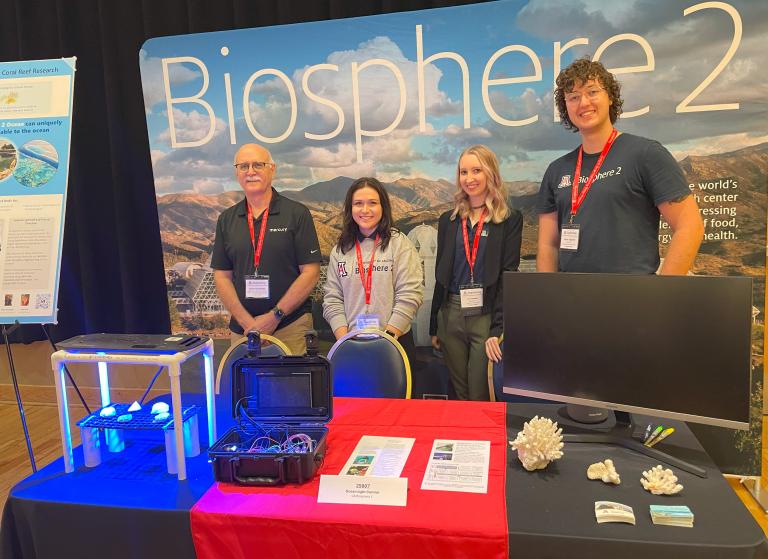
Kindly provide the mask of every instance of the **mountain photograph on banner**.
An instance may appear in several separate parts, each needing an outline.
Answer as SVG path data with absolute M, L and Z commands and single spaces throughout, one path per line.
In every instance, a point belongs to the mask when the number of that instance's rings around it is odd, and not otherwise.
M 700 3 L 690 0 L 627 2 L 536 0 L 503 0 L 447 8 L 277 26 L 155 38 L 142 44 L 139 59 L 163 248 L 170 314 L 174 331 L 200 332 L 227 339 L 229 317 L 217 296 L 210 264 L 217 216 L 243 198 L 232 167 L 238 146 L 253 142 L 268 148 L 277 167 L 272 185 L 282 194 L 310 208 L 324 257 L 320 282 L 312 295 L 314 326 L 329 344 L 334 336 L 322 317 L 321 302 L 329 252 L 338 239 L 344 194 L 354 179 L 372 175 L 384 183 L 391 197 L 395 223 L 415 244 L 423 264 L 424 302 L 412 326 L 416 346 L 429 346 L 429 313 L 433 288 L 438 215 L 452 208 L 459 154 L 472 144 L 485 144 L 497 154 L 511 205 L 524 215 L 521 270 L 535 271 L 537 230 L 536 193 L 549 163 L 579 146 L 579 136 L 561 126 L 554 101 L 553 84 L 560 70 L 579 57 L 588 56 L 603 63 L 620 81 L 624 105 L 616 129 L 661 142 L 678 161 L 701 210 L 706 232 L 692 274 L 751 276 L 754 281 L 753 329 L 755 366 L 761 372 L 763 359 L 768 148 L 768 96 L 760 70 L 765 64 L 764 30 L 768 24 L 768 13 L 751 1 Z M 749 432 L 744 455 L 759 455 L 759 433 Z M 672 234 L 663 221 L 658 231 L 662 259 Z M 758 417 L 761 399 L 762 374 L 757 374 L 753 388 Z

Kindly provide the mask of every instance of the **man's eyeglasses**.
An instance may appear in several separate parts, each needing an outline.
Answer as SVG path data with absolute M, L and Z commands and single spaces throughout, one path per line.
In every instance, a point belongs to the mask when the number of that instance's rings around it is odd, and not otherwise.
M 592 101 L 596 100 L 599 96 L 601 92 L 605 91 L 604 89 L 595 87 L 589 89 L 582 93 L 578 92 L 566 93 L 564 97 L 567 104 L 578 104 L 581 100 L 583 96 L 586 96 L 588 100 Z
M 251 168 L 256 171 L 261 170 L 268 167 L 271 167 L 274 163 L 268 162 L 253 161 L 255 162 L 249 162 L 237 163 L 233 166 L 240 172 L 247 172 Z

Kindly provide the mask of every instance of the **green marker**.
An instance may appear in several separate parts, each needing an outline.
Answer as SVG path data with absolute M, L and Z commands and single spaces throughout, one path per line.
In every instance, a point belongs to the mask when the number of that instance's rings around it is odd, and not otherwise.
M 663 425 L 659 425 L 653 432 L 644 442 L 644 446 L 649 446 L 649 444 L 655 437 L 661 433 L 664 429 Z
M 663 431 L 659 436 L 645 444 L 650 447 L 656 446 L 655 445 L 663 440 L 674 432 L 676 430 L 673 428 L 668 428 Z

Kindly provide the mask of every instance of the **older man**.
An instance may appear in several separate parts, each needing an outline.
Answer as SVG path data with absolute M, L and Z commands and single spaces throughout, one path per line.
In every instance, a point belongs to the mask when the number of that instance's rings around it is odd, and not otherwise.
M 224 211 L 218 218 L 212 261 L 215 283 L 220 299 L 231 315 L 230 327 L 235 337 L 251 331 L 274 335 L 285 343 L 294 354 L 303 354 L 306 349 L 304 338 L 305 331 L 312 328 L 311 303 L 308 297 L 319 279 L 321 258 L 318 239 L 311 215 L 306 206 L 281 196 L 272 186 L 272 180 L 276 172 L 276 166 L 268 150 L 256 144 L 248 144 L 241 146 L 234 157 L 235 176 L 245 195 L 245 199 Z

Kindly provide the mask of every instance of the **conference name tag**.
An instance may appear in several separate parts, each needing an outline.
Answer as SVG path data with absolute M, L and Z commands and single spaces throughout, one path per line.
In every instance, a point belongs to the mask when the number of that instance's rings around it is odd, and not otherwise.
M 407 500 L 407 478 L 397 477 L 392 477 L 329 475 L 321 475 L 318 496 L 318 502 L 325 503 L 350 504 L 384 505 L 389 506 L 406 506 Z
M 269 282 L 269 276 L 259 275 L 255 276 L 245 276 L 245 297 L 248 299 L 267 299 L 270 297 Z
M 580 232 L 578 224 L 563 224 L 561 231 L 560 249 L 566 251 L 577 251 L 579 244 L 579 234 Z
M 481 314 L 483 303 L 483 288 L 481 284 L 474 284 L 462 285 L 459 290 L 462 314 L 465 316 L 472 316 Z
M 378 315 L 374 314 L 359 314 L 356 319 L 356 325 L 358 330 L 369 328 L 380 329 L 380 320 Z

